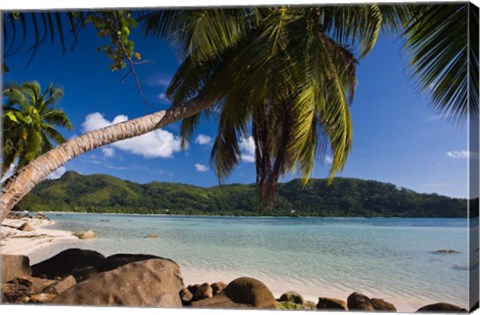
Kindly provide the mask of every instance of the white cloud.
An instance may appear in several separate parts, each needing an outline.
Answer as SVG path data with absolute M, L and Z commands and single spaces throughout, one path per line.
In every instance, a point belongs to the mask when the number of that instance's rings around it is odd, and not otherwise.
M 251 163 L 255 162 L 255 144 L 253 138 L 253 136 L 251 136 L 247 138 L 243 137 L 240 138 L 239 147 L 241 151 L 241 157 L 242 161 Z
M 55 170 L 46 177 L 46 179 L 50 179 L 50 180 L 54 179 L 58 179 L 59 178 L 66 172 L 66 168 L 63 166 L 61 166 Z
M 171 78 L 169 75 L 161 73 L 152 76 L 147 79 L 147 84 L 151 86 L 157 86 L 166 87 L 170 84 Z
M 140 155 L 146 158 L 155 158 L 160 157 L 165 158 L 172 157 L 175 152 L 181 151 L 181 142 L 180 138 L 167 131 L 160 129 L 156 130 L 140 136 L 116 142 L 110 145 L 116 148 L 133 154 Z M 82 123 L 83 131 L 87 132 L 114 124 L 128 120 L 128 117 L 124 115 L 117 115 L 111 122 L 105 119 L 99 112 L 87 115 L 84 122 Z
M 212 138 L 211 137 L 207 135 L 199 134 L 195 140 L 195 143 L 197 143 L 201 145 L 207 145 L 211 143 L 212 142 Z
M 104 147 L 102 148 L 101 149 L 101 150 L 103 154 L 104 157 L 107 158 L 115 156 L 115 150 L 111 147 Z
M 467 150 L 462 150 L 460 151 L 450 151 L 446 153 L 447 156 L 452 158 L 459 159 L 466 159 L 470 158 L 475 159 L 479 157 L 478 152 L 471 152 Z
M 197 164 L 194 165 L 197 171 L 202 172 L 207 172 L 209 170 L 208 166 L 205 166 L 207 165 L 197 163 Z
M 330 155 L 326 155 L 325 158 L 325 162 L 328 164 L 332 164 L 333 162 L 333 157 Z

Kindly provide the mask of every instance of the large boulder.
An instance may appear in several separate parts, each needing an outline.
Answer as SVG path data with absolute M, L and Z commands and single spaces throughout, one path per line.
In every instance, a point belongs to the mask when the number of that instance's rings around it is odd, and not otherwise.
M 325 309 L 340 310 L 348 310 L 346 302 L 342 300 L 333 298 L 323 297 L 319 297 L 318 304 L 317 302 L 316 308 L 319 310 Z
M 101 272 L 108 271 L 112 270 L 129 263 L 146 260 L 148 259 L 157 258 L 165 259 L 165 258 L 153 255 L 139 254 L 126 254 L 120 253 L 122 254 L 117 254 L 108 256 L 102 264 L 96 268 L 97 272 Z
M 183 281 L 178 264 L 169 260 L 155 258 L 126 264 L 113 270 L 97 274 L 86 280 L 75 285 L 58 296 L 52 303 L 60 305 L 85 305 L 108 306 L 156 307 L 169 307 L 174 308 L 183 306 L 178 292 L 183 288 Z
M 304 305 L 303 304 L 304 302 L 303 296 L 298 293 L 293 291 L 289 291 L 281 295 L 281 297 L 277 300 L 279 301 L 294 302 L 292 303 Z
M 417 310 L 417 312 L 467 312 L 467 310 L 458 306 L 452 304 L 446 303 L 433 303 L 435 304 L 431 304 L 424 306 Z
M 105 256 L 95 251 L 79 249 L 75 248 L 76 249 L 70 249 L 63 251 L 56 255 L 46 260 L 32 266 L 32 272 L 33 276 L 52 279 L 56 277 L 64 277 L 75 273 L 86 268 L 97 268 L 105 262 Z
M 211 298 L 200 300 L 201 301 L 192 302 L 192 307 L 207 308 L 251 308 L 274 309 L 280 308 L 271 291 L 260 281 L 253 278 L 246 277 L 242 277 L 236 279 L 229 283 L 227 287 L 221 292 Z
M 2 283 L 8 282 L 14 279 L 14 278 L 18 278 L 32 275 L 32 271 L 30 267 L 29 260 L 28 256 L 18 255 L 1 255 L 1 271 Z
M 370 303 L 370 298 L 360 293 L 354 292 L 347 299 L 347 305 L 349 310 L 375 311 L 375 309 L 371 302 Z
M 350 295 L 347 299 L 348 310 L 374 311 L 383 311 L 396 312 L 396 307 L 392 304 L 382 299 L 374 298 L 370 299 L 370 298 L 360 293 L 356 292 Z

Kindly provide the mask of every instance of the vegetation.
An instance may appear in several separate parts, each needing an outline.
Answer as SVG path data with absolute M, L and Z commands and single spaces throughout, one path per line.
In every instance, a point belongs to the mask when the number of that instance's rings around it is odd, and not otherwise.
M 478 78 L 478 48 L 470 49 L 466 21 L 478 21 L 478 11 L 468 3 L 455 4 L 400 5 L 294 6 L 229 9 L 169 10 L 140 15 L 146 33 L 174 41 L 183 53 L 185 58 L 166 94 L 173 102 L 173 108 L 131 121 L 78 137 L 38 158 L 20 172 L 16 180 L 2 188 L 3 201 L 0 205 L 0 219 L 37 184 L 51 172 L 72 158 L 103 145 L 124 139 L 134 137 L 183 119 L 182 135 L 188 138 L 205 109 L 216 109 L 220 111 L 219 128 L 211 156 L 220 179 L 228 175 L 238 162 L 240 154 L 237 141 L 251 127 L 256 146 L 257 183 L 261 201 L 272 195 L 277 181 L 284 173 L 298 170 L 306 184 L 315 159 L 324 159 L 326 147 L 332 151 L 333 161 L 330 171 L 330 180 L 345 165 L 352 138 L 349 106 L 353 98 L 356 63 L 372 49 L 381 30 L 406 36 L 412 65 L 423 89 L 432 91 L 434 103 L 440 110 L 465 119 L 468 109 L 478 112 Z M 100 47 L 113 62 L 112 70 L 120 70 L 130 64 L 129 72 L 135 75 L 132 59 L 141 59 L 129 38 L 131 28 L 136 26 L 128 12 L 119 11 L 111 13 L 67 13 L 72 33 L 77 41 L 78 29 L 90 20 L 101 36 L 110 37 L 110 44 Z M 30 15 L 35 32 L 33 51 L 50 35 L 53 40 L 56 29 L 65 48 L 60 13 L 34 13 Z M 11 37 L 4 31 L 8 48 L 15 47 L 16 40 L 25 41 L 14 31 L 20 27 L 26 35 L 28 26 L 25 14 L 10 13 L 5 22 L 13 33 Z M 478 28 L 473 27 L 472 43 L 478 47 Z M 437 32 L 437 25 L 449 25 Z M 473 96 L 473 102 L 469 102 L 467 95 Z
M 16 163 L 16 169 L 20 169 L 37 157 L 53 148 L 52 142 L 59 144 L 63 143 L 67 140 L 57 131 L 56 127 L 62 127 L 70 130 L 73 126 L 64 111 L 56 107 L 63 97 L 63 89 L 52 84 L 50 84 L 42 94 L 40 84 L 34 80 L 33 82 L 25 82 L 20 85 L 13 83 L 7 83 L 3 90 L 3 96 L 6 100 L 3 110 L 2 118 L 3 132 L 2 153 L 3 159 L 1 175 L 3 175 L 12 164 Z
M 420 194 L 413 191 L 377 181 L 348 178 L 335 178 L 329 187 L 326 179 L 311 179 L 305 188 L 299 179 L 284 183 L 278 184 L 276 202 L 269 212 L 263 212 L 257 203 L 255 184 L 246 185 L 236 184 L 205 188 L 183 184 L 154 182 L 147 184 L 140 184 L 105 175 L 82 175 L 70 170 L 59 179 L 43 181 L 17 205 L 17 210 L 92 212 L 158 214 L 225 215 L 269 215 L 280 216 L 291 215 L 291 209 L 301 216 L 377 217 L 467 217 L 467 200 L 451 198 L 434 194 Z

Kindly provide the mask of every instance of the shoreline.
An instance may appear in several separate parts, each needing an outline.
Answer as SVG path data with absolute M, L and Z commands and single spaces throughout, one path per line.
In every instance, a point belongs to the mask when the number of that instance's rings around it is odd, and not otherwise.
M 57 250 L 64 247 L 68 248 L 73 247 L 78 243 L 79 239 L 73 235 L 71 231 L 67 231 L 49 228 L 55 225 L 55 221 L 46 219 L 33 218 L 7 219 L 1 223 L 0 232 L 1 234 L 0 249 L 1 254 L 14 255 L 23 255 L 28 256 L 31 264 L 34 264 L 55 255 Z M 26 223 L 35 230 L 32 231 L 22 231 L 17 228 Z
M 68 231 L 55 229 L 55 220 L 28 218 L 20 219 L 6 219 L 2 222 L 1 231 L 1 245 L 0 250 L 1 254 L 24 255 L 29 257 L 31 265 L 47 259 L 59 253 L 64 250 L 77 247 L 87 249 L 84 245 L 89 241 L 79 239 L 72 235 L 72 231 Z M 239 277 L 248 276 L 261 280 L 269 288 L 276 298 L 288 291 L 296 291 L 306 299 L 317 303 L 320 296 L 324 297 L 335 298 L 346 301 L 348 296 L 356 291 L 343 286 L 335 287 L 326 285 L 314 289 L 308 288 L 301 283 L 295 284 L 286 284 L 280 280 L 272 278 L 246 274 L 233 274 L 226 272 L 214 272 L 191 266 L 181 266 L 185 286 L 220 281 L 227 283 Z M 394 304 L 399 312 L 414 312 L 421 307 L 428 304 L 438 302 L 433 300 L 428 301 L 424 299 L 413 296 L 395 295 L 387 296 L 374 290 L 366 290 L 360 292 L 368 296 L 384 299 Z M 15 228 L 26 222 L 36 230 L 31 232 L 20 231 Z M 51 215 L 64 212 L 47 212 Z M 131 214 L 112 214 L 116 215 L 133 215 Z M 177 262 L 180 266 L 182 262 Z

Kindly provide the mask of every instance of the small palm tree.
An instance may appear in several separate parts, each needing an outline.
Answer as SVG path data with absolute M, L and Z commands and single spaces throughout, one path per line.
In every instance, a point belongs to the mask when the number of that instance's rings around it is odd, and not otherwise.
M 63 110 L 55 108 L 63 97 L 63 89 L 50 84 L 42 94 L 39 82 L 34 81 L 32 82 L 25 82 L 20 85 L 13 83 L 7 83 L 3 91 L 3 95 L 6 99 L 6 104 L 2 107 L 4 112 L 2 116 L 3 130 L 3 143 L 2 152 L 3 156 L 2 171 L 2 176 L 11 164 L 16 163 L 16 169 L 20 169 L 37 157 L 50 150 L 54 147 L 54 143 L 59 144 L 63 143 L 67 140 L 55 128 L 59 126 L 70 130 L 73 126 Z

